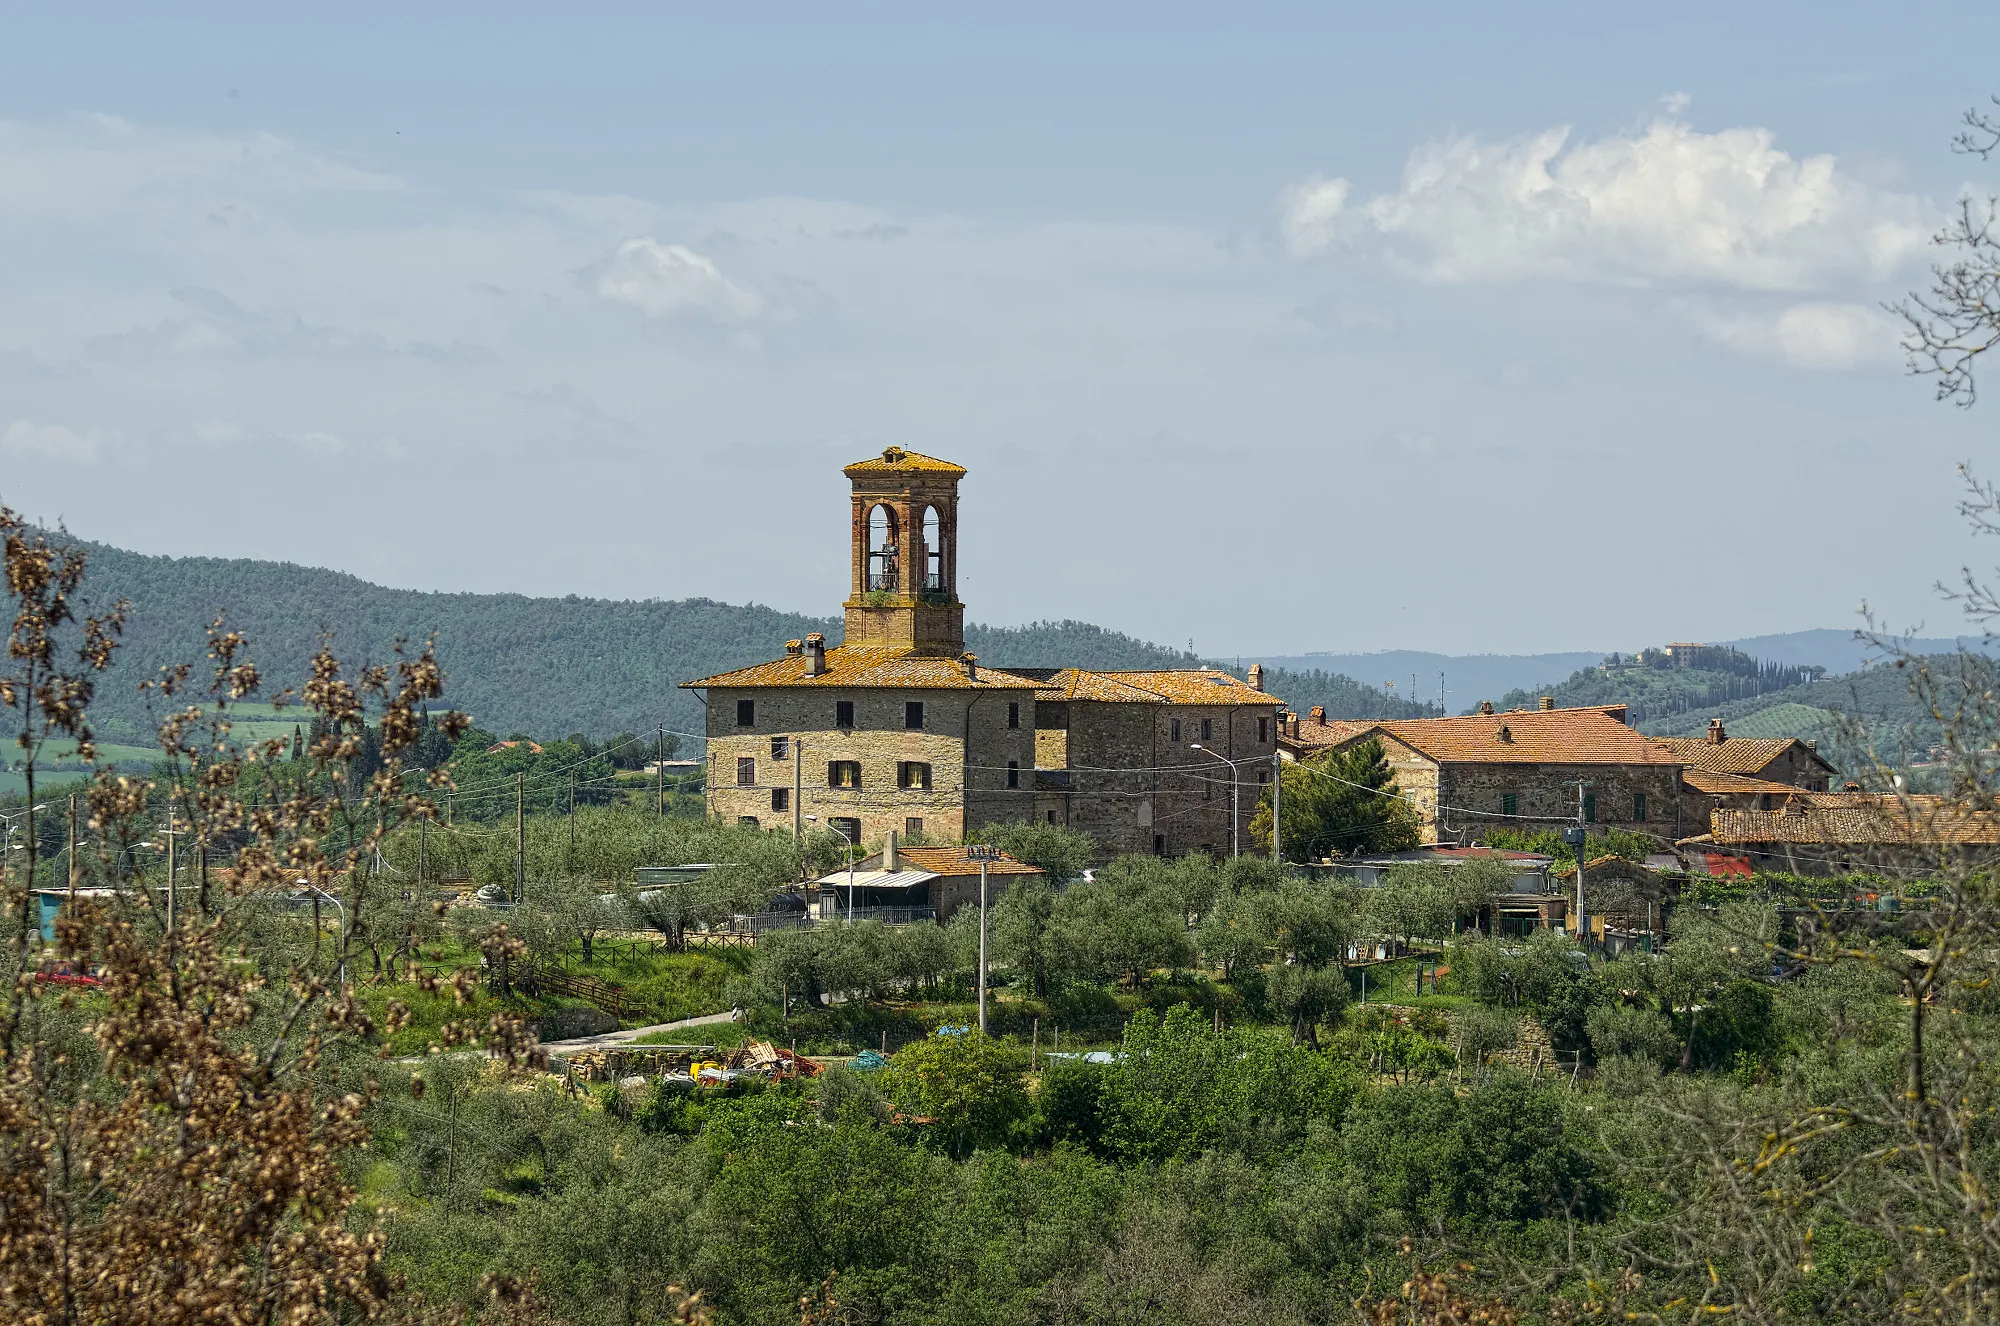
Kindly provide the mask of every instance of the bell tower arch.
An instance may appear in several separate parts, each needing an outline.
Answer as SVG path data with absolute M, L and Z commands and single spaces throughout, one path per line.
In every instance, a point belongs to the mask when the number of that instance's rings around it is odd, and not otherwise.
M 966 471 L 955 464 L 890 446 L 881 455 L 844 467 L 852 486 L 851 593 L 844 605 L 846 645 L 895 647 L 956 657 L 963 652 L 963 606 L 957 595 L 957 489 Z

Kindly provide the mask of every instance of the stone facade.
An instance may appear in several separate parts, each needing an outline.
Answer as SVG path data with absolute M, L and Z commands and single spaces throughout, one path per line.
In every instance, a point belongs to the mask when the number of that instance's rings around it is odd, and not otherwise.
M 949 843 L 984 825 L 1029 820 L 1065 824 L 1091 836 L 1101 853 L 1229 851 L 1233 836 L 1248 851 L 1247 827 L 1275 767 L 1279 701 L 1262 693 L 1260 668 L 1246 681 L 1212 669 L 1094 673 L 1073 669 L 993 669 L 963 652 L 962 607 L 956 596 L 957 484 L 965 471 L 951 463 L 894 448 L 844 470 L 852 484 L 851 593 L 845 604 L 846 639 L 830 649 L 816 636 L 788 643 L 784 658 L 686 684 L 706 692 L 710 815 L 774 829 L 843 824 L 869 849 L 892 833 Z M 1231 780 L 1238 780 L 1234 826 L 1231 816 Z
M 956 842 L 978 824 L 1029 819 L 1033 812 L 1034 733 L 1031 724 L 1033 685 L 1018 683 L 977 692 L 913 688 L 711 688 L 708 699 L 708 799 L 711 814 L 732 821 L 754 821 L 762 827 L 791 829 L 809 817 L 859 820 L 863 849 L 879 845 L 891 830 L 909 840 L 913 829 L 927 839 Z M 832 764 L 859 764 L 859 787 L 836 786 Z M 906 765 L 929 766 L 929 788 L 904 786 Z M 753 702 L 753 724 L 738 727 L 739 700 Z M 910 703 L 923 704 L 923 728 L 907 727 Z M 1008 728 L 1009 703 L 1019 705 L 1020 727 Z M 852 726 L 839 726 L 843 703 L 851 706 Z M 748 759 L 751 782 L 739 782 L 739 762 Z M 784 808 L 774 807 L 773 792 L 783 792 Z M 1008 787 L 1009 762 L 1015 766 L 1015 787 Z
M 1664 764 L 1620 765 L 1582 764 L 1444 764 L 1438 777 L 1443 803 L 1450 808 L 1440 828 L 1440 840 L 1452 840 L 1468 829 L 1474 838 L 1490 827 L 1539 828 L 1576 819 L 1578 812 L 1578 782 L 1582 780 L 1590 824 L 1646 832 L 1672 841 L 1705 824 L 1707 805 L 1684 807 L 1679 766 Z M 1504 818 L 1505 797 L 1514 796 L 1514 815 L 1533 817 L 1527 822 Z M 1691 809 L 1697 818 L 1686 818 Z

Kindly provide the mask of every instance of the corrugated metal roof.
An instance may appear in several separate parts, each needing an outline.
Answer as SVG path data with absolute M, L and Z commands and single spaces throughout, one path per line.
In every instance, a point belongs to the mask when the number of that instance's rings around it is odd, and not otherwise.
M 913 888 L 940 878 L 936 872 L 921 870 L 901 870 L 893 872 L 878 870 L 856 870 L 852 877 L 852 887 L 878 889 Z M 821 877 L 815 882 L 823 889 L 848 887 L 850 880 L 848 872 L 844 869 Z

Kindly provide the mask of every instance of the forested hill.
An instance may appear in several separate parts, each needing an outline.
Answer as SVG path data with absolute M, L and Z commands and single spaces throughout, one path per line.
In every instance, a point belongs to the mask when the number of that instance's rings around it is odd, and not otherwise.
M 817 630 L 838 642 L 840 621 L 704 599 L 626 601 L 400 590 L 381 587 L 344 573 L 270 561 L 145 555 L 104 545 L 84 544 L 90 559 L 85 594 L 99 607 L 122 597 L 131 603 L 124 646 L 92 709 L 104 736 L 149 741 L 152 727 L 136 686 L 166 663 L 203 659 L 206 624 L 219 614 L 250 639 L 254 657 L 272 684 L 297 684 L 318 641 L 329 634 L 345 663 L 381 661 L 398 636 L 417 643 L 435 632 L 451 705 L 469 711 L 487 730 L 543 736 L 649 730 L 656 723 L 689 732 L 700 731 L 701 703 L 680 682 L 775 657 L 786 640 Z M 990 666 L 1078 666 L 1107 669 L 1191 666 L 1190 655 L 1086 623 L 1061 620 L 1011 628 L 969 625 L 966 646 Z M 1343 676 L 1274 670 L 1269 688 L 1295 705 L 1325 704 L 1336 717 L 1401 716 L 1409 707 Z

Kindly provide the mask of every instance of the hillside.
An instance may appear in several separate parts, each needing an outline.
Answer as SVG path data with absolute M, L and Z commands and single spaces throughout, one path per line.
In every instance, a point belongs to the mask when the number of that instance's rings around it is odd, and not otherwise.
M 447 677 L 447 699 L 492 732 L 544 735 L 650 730 L 657 723 L 687 733 L 701 730 L 701 702 L 679 682 L 772 658 L 786 641 L 817 630 L 839 640 L 840 621 L 704 599 L 627 601 L 386 589 L 341 572 L 259 560 L 151 556 L 88 543 L 87 598 L 99 607 L 122 597 L 132 604 L 115 672 L 102 683 L 93 713 L 105 738 L 148 744 L 153 725 L 135 687 L 165 664 L 204 657 L 206 623 L 219 615 L 250 638 L 254 656 L 268 678 L 288 685 L 299 679 L 316 644 L 328 635 L 348 665 L 382 660 L 398 636 L 417 642 L 435 633 Z M 1187 654 L 1086 623 L 1059 620 L 1017 627 L 967 626 L 967 648 L 991 666 L 1070 665 L 1106 669 L 1190 666 Z M 1269 689 L 1302 709 L 1321 703 L 1336 717 L 1409 716 L 1415 708 L 1336 673 L 1275 669 Z

